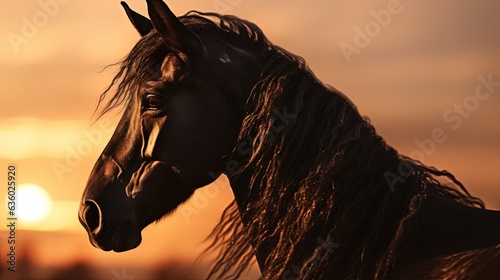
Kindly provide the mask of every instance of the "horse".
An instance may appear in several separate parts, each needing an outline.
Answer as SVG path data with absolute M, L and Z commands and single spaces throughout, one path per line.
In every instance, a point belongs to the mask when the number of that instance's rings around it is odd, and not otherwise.
M 319 81 L 303 59 L 270 42 L 258 25 L 234 16 L 192 11 L 178 18 L 162 0 L 147 0 L 149 18 L 141 15 L 122 2 L 125 11 L 142 38 L 121 62 L 118 72 L 98 102 L 99 117 L 119 106 L 124 111 L 114 133 L 92 169 L 80 202 L 79 219 L 86 230 L 92 245 L 103 250 L 120 252 L 136 248 L 142 242 L 141 232 L 146 226 L 171 214 L 199 188 L 207 185 L 223 174 L 228 177 L 235 199 L 225 210 L 209 237 L 210 243 L 207 249 L 219 252 L 208 278 L 236 279 L 251 265 L 255 257 L 264 279 L 482 279 L 499 273 L 500 247 L 500 213 L 485 209 L 484 203 L 473 195 L 451 174 L 400 154 L 381 137 L 369 121 L 343 93 Z

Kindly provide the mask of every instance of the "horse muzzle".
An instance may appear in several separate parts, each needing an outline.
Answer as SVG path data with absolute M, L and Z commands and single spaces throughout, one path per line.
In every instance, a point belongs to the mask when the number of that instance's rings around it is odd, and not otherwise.
M 185 195 L 177 179 L 177 169 L 159 161 L 143 160 L 131 170 L 126 170 L 118 176 L 113 168 L 107 163 L 101 163 L 94 169 L 91 177 L 96 178 L 89 182 L 83 197 L 79 212 L 80 223 L 85 227 L 92 245 L 105 251 L 111 251 L 121 252 L 136 248 L 142 241 L 141 232 L 147 225 L 168 213 L 190 196 L 191 191 L 187 191 Z M 171 205 L 163 198 L 162 193 L 170 193 L 164 189 L 173 191 L 168 195 L 169 201 L 177 197 L 179 201 Z
M 120 252 L 133 249 L 140 245 L 142 240 L 141 233 L 142 228 L 140 228 L 133 212 L 128 212 L 131 214 L 123 216 L 111 215 L 107 211 L 103 209 L 93 200 L 86 200 L 84 204 L 80 207 L 80 213 L 79 218 L 80 222 L 86 229 L 91 243 L 94 247 L 99 248 L 105 251 L 112 251 Z

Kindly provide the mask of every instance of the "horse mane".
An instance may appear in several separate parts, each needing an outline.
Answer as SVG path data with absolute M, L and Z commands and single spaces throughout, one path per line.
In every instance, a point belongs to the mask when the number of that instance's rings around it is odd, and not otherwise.
M 363 118 L 352 103 L 338 91 L 321 83 L 308 68 L 304 60 L 270 43 L 257 26 L 240 18 L 212 13 L 191 12 L 179 19 L 200 36 L 204 33 L 216 34 L 222 40 L 254 54 L 265 63 L 259 79 L 249 95 L 238 142 L 251 144 L 252 150 L 250 157 L 234 152 L 233 158 L 239 161 L 243 172 L 251 174 L 247 212 L 240 214 L 234 200 L 225 210 L 220 221 L 209 236 L 211 243 L 207 249 L 218 252 L 215 264 L 208 278 L 227 279 L 238 278 L 254 261 L 253 256 L 258 249 L 272 248 L 262 271 L 262 279 L 275 279 L 282 276 L 286 279 L 322 279 L 334 276 L 341 279 L 383 279 L 390 275 L 395 263 L 411 244 L 415 219 L 420 205 L 425 199 L 427 189 L 432 189 L 465 205 L 484 208 L 482 201 L 471 196 L 453 175 L 400 155 L 381 138 L 367 119 Z M 122 62 L 119 70 L 108 89 L 100 96 L 98 108 L 102 105 L 108 91 L 117 84 L 117 91 L 101 109 L 101 115 L 130 100 L 142 82 L 159 73 L 159 65 L 169 50 L 158 34 L 154 31 L 142 38 Z M 392 186 L 388 181 L 386 174 L 399 174 L 401 164 L 412 171 Z M 284 123 L 276 114 L 287 114 L 294 117 Z M 241 215 L 249 222 L 245 226 L 241 221 Z
M 381 138 L 367 119 L 361 117 L 354 105 L 340 92 L 321 83 L 309 69 L 303 59 L 267 42 L 258 52 L 266 63 L 259 80 L 248 97 L 246 112 L 239 136 L 239 144 L 252 143 L 252 153 L 248 158 L 235 152 L 232 158 L 239 159 L 243 171 L 251 174 L 249 192 L 259 199 L 248 198 L 247 211 L 242 214 L 249 224 L 243 226 L 235 201 L 229 205 L 209 237 L 212 241 L 208 250 L 219 251 L 216 262 L 208 278 L 223 279 L 236 279 L 253 261 L 253 256 L 259 248 L 272 247 L 264 266 L 262 279 L 322 279 L 335 276 L 340 279 L 386 279 L 398 258 L 411 244 L 416 212 L 426 196 L 425 190 L 430 188 L 465 205 L 484 208 L 481 200 L 470 195 L 462 184 L 449 172 L 441 171 L 401 155 Z M 391 186 L 386 173 L 399 174 L 401 164 L 412 172 Z M 240 24 L 237 18 L 218 16 L 220 26 L 227 26 L 226 21 L 236 26 Z M 283 122 L 276 114 L 287 114 L 296 116 L 284 124 L 283 129 L 276 130 Z M 245 37 L 240 28 L 234 33 Z

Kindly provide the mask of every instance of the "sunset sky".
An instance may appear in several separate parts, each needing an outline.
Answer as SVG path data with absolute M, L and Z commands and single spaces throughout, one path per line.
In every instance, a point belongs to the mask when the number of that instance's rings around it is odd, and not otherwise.
M 490 209 L 500 209 L 500 87 L 482 87 L 480 100 L 475 89 L 487 80 L 500 82 L 500 2 L 496 0 L 395 1 L 391 0 L 361 1 L 284 1 L 242 0 L 188 1 L 172 0 L 167 3 L 178 16 L 190 10 L 213 11 L 234 14 L 258 24 L 272 42 L 305 58 L 319 79 L 344 92 L 373 123 L 381 135 L 403 154 L 425 154 L 423 162 L 450 171 L 467 186 L 472 193 L 482 198 Z M 223 180 L 211 187 L 221 188 L 219 195 L 201 207 L 196 215 L 187 216 L 182 208 L 173 216 L 144 230 L 142 245 L 135 250 L 122 254 L 101 252 L 90 245 L 84 230 L 77 221 L 78 203 L 92 166 L 110 137 L 119 118 L 118 111 L 110 113 L 94 124 L 92 117 L 98 97 L 111 80 L 117 68 L 102 69 L 125 56 L 139 38 L 117 0 L 96 1 L 41 0 L 37 1 L 8 1 L 0 11 L 0 83 L 1 87 L 0 138 L 1 185 L 6 187 L 7 164 L 15 164 L 18 169 L 18 184 L 31 183 L 43 187 L 53 199 L 52 211 L 44 221 L 34 226 L 21 226 L 19 252 L 29 248 L 33 261 L 43 266 L 56 266 L 81 261 L 119 269 L 124 266 L 151 267 L 173 260 L 193 261 L 204 247 L 201 242 L 216 222 L 222 210 L 231 199 L 231 192 Z M 447 139 L 427 155 L 419 143 L 431 137 L 436 128 L 445 132 Z M 146 15 L 147 8 L 144 0 L 129 0 L 129 6 Z M 202 189 L 183 207 L 197 207 L 203 199 Z M 1 219 L 5 220 L 5 188 L 0 190 Z M 1 259 L 4 263 L 5 227 L 0 228 Z M 457 108 L 462 108 L 466 111 L 461 115 Z

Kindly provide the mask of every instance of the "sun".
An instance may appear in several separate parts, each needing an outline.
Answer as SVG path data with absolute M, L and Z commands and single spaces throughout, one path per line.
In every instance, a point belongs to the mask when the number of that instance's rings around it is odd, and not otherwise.
M 28 225 L 33 225 L 43 221 L 50 213 L 52 209 L 52 200 L 50 196 L 45 189 L 35 184 L 21 184 L 18 188 L 17 196 L 16 215 L 20 221 Z

